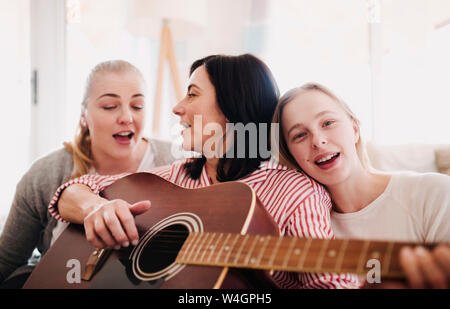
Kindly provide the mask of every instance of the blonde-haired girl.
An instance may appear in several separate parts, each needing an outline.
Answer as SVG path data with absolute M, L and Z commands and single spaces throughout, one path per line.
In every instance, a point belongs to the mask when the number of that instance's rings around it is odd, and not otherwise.
M 332 228 L 337 238 L 354 238 L 426 242 L 435 242 L 450 243 L 450 177 L 442 174 L 432 173 L 422 174 L 410 172 L 382 173 L 370 168 L 367 161 L 360 135 L 359 121 L 346 104 L 324 86 L 311 83 L 288 91 L 279 101 L 272 122 L 280 124 L 279 140 L 274 140 L 278 145 L 279 153 L 275 154 L 280 162 L 302 171 L 326 187 L 331 197 L 333 204 L 331 219 Z M 441 245 L 430 251 L 420 247 L 413 249 L 405 247 L 400 254 L 400 260 L 409 281 L 410 287 L 448 287 L 450 275 L 450 249 L 448 245 Z

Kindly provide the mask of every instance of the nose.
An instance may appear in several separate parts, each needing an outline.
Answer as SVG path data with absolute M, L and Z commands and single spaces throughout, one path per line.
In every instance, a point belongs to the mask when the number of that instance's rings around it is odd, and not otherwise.
M 181 100 L 181 101 L 177 103 L 174 107 L 172 111 L 173 111 L 174 114 L 181 117 L 185 112 L 184 103 L 183 105 L 184 100 Z
M 119 115 L 118 122 L 121 124 L 129 125 L 129 124 L 133 123 L 133 117 L 132 113 L 130 109 L 126 107 L 123 107 L 121 110 L 120 117 Z
M 315 134 L 313 134 L 312 141 L 312 147 L 314 148 L 318 148 L 322 147 L 327 144 L 327 140 L 325 135 L 318 133 Z

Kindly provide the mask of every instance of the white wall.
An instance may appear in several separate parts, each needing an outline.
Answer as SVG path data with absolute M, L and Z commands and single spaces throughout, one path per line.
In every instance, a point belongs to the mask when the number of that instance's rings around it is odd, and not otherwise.
M 0 0 L 0 37 L 2 41 L 2 48 L 0 48 L 0 65 L 1 69 L 0 78 L 1 108 L 0 133 L 2 131 L 0 157 L 0 226 L 2 217 L 9 211 L 16 184 L 26 169 L 30 159 L 30 82 L 29 67 L 30 63 L 29 40 L 29 19 L 30 9 L 28 0 Z
M 450 111 L 450 93 L 447 89 L 450 83 L 449 38 L 450 25 L 432 28 L 450 18 L 450 4 L 448 0 L 424 0 L 372 1 L 381 5 L 380 24 L 369 27 L 366 1 L 356 0 L 337 1 L 321 0 L 207 0 L 203 29 L 186 38 L 180 38 L 173 32 L 183 87 L 187 80 L 188 69 L 193 60 L 213 53 L 236 54 L 251 52 L 262 58 L 272 70 L 282 92 L 308 81 L 322 82 L 346 100 L 362 121 L 364 137 L 374 139 L 379 143 L 423 142 L 446 143 L 450 140 L 447 118 Z M 142 70 L 149 86 L 147 133 L 151 127 L 153 96 L 155 87 L 159 45 L 158 37 L 136 37 L 125 30 L 127 0 L 79 0 L 81 10 L 90 9 L 81 18 L 81 24 L 65 24 L 65 0 L 0 0 L 0 35 L 4 48 L 0 49 L 1 72 L 0 76 L 3 116 L 0 127 L 3 133 L 0 164 L 1 186 L 0 213 L 8 208 L 17 182 L 33 160 L 61 146 L 61 142 L 73 139 L 80 112 L 80 102 L 86 75 L 95 64 L 104 60 L 122 58 L 130 61 Z M 167 81 L 163 102 L 162 138 L 170 138 L 171 125 L 179 120 L 170 112 L 176 101 L 169 84 L 169 69 L 165 75 Z M 30 104 L 30 73 L 35 68 L 39 74 L 37 105 Z M 370 50 L 370 40 L 379 45 Z M 376 65 L 376 70 L 371 72 L 371 65 Z
M 65 1 L 57 0 L 0 0 L 0 36 L 2 40 L 2 47 L 0 51 L 0 62 L 2 69 L 0 76 L 1 92 L 3 96 L 2 109 L 3 118 L 0 122 L 0 128 L 3 133 L 0 166 L 1 175 L 0 180 L 0 221 L 9 210 L 18 181 L 36 159 L 61 146 L 64 139 L 64 127 L 66 120 L 64 95 L 65 91 L 65 42 L 64 38 L 65 28 Z M 31 80 L 33 70 L 37 71 L 37 88 L 35 93 L 31 88 Z
M 154 98 L 159 50 L 159 36 L 157 31 L 150 37 L 137 37 L 128 32 L 126 26 L 127 22 L 126 18 L 127 0 L 81 0 L 81 23 L 75 22 L 67 25 L 67 30 L 66 101 L 66 123 L 64 129 L 64 136 L 66 140 L 72 138 L 77 124 L 80 106 L 85 79 L 91 68 L 99 62 L 111 59 L 125 59 L 137 66 L 143 73 L 148 84 L 147 119 L 146 129 L 147 135 L 152 135 L 151 131 L 153 115 L 152 111 Z M 214 53 L 229 54 L 240 54 L 245 52 L 247 44 L 247 34 L 246 30 L 251 14 L 252 0 L 210 0 L 206 0 L 206 10 L 199 10 L 207 14 L 198 17 L 203 25 L 202 30 L 187 36 L 180 36 L 175 27 L 172 31 L 180 78 L 184 92 L 187 81 L 189 67 L 194 60 Z M 177 102 L 171 87 L 171 78 L 168 63 L 166 63 L 165 80 L 162 102 L 160 138 L 171 139 L 170 128 L 179 120 L 172 114 L 172 108 Z M 105 7 L 109 8 L 108 15 L 102 15 Z M 259 0 L 253 0 L 257 2 L 266 2 Z
M 65 39 L 65 1 L 57 0 L 30 0 L 31 36 L 31 70 L 37 70 L 38 74 L 37 104 L 33 104 L 32 109 L 31 130 L 31 157 L 34 159 L 42 156 L 57 148 L 61 147 L 64 135 L 64 130 L 66 121 L 65 82 L 65 68 L 66 62 Z

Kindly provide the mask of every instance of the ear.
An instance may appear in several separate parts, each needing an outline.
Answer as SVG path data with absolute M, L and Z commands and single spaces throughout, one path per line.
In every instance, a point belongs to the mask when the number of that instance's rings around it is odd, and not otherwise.
M 82 111 L 81 114 L 80 118 L 81 126 L 84 127 L 88 127 L 86 119 L 85 111 Z
M 359 141 L 360 137 L 360 130 L 358 125 L 356 121 L 354 120 L 356 119 L 352 119 L 352 125 L 354 133 L 354 142 L 355 144 Z

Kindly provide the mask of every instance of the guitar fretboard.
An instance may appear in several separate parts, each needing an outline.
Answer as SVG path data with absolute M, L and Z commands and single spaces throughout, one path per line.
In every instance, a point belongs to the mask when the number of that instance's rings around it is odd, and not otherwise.
M 415 244 L 376 241 L 332 239 L 334 240 L 290 237 L 285 237 L 220 233 L 190 233 L 177 257 L 176 262 L 182 264 L 187 264 L 243 268 L 287 271 L 306 272 L 327 272 L 365 274 L 375 265 L 367 262 L 373 259 L 380 263 L 380 273 L 383 278 L 400 278 L 404 276 L 398 261 L 398 252 L 402 246 Z

